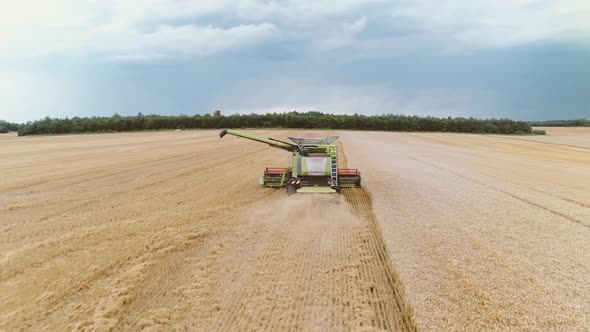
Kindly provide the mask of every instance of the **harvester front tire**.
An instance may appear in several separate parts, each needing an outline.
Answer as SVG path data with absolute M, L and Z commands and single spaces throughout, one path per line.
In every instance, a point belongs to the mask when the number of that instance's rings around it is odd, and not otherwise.
M 297 188 L 295 186 L 291 185 L 287 185 L 287 192 L 288 196 L 290 196 L 294 194 L 296 194 L 297 190 Z

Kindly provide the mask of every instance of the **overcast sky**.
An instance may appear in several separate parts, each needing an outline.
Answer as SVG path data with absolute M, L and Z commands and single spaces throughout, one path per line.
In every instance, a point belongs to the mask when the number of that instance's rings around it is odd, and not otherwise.
M 501 117 L 528 120 L 590 118 L 590 0 L 584 0 L 418 0 L 414 1 L 348 0 L 195 0 L 54 0 L 48 1 L 0 0 L 0 119 L 21 122 L 45 117 L 146 114 L 202 114 L 219 109 L 225 114 L 290 110 L 372 114 L 384 113 L 447 116 Z

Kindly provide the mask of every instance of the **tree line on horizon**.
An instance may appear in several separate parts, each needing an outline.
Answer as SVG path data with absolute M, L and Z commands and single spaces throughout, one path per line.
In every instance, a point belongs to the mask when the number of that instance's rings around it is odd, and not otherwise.
M 18 127 L 19 136 L 46 134 L 57 134 L 136 131 L 174 129 L 208 129 L 231 128 L 290 128 L 313 129 L 342 129 L 388 131 L 407 131 L 506 134 L 527 134 L 532 132 L 531 126 L 528 122 L 500 119 L 450 118 L 425 117 L 389 114 L 383 115 L 344 115 L 326 114 L 319 112 L 299 112 L 256 114 L 239 114 L 224 116 L 219 110 L 211 114 L 188 116 L 184 115 L 178 116 L 144 115 L 140 113 L 136 116 L 121 116 L 117 114 L 111 117 L 98 117 L 46 118 L 25 124 Z
M 20 125 L 15 123 L 11 123 L 3 120 L 0 120 L 0 133 L 6 133 L 11 132 L 18 131 Z
M 580 119 L 574 120 L 558 120 L 536 121 L 529 121 L 530 125 L 536 127 L 590 127 L 590 120 Z

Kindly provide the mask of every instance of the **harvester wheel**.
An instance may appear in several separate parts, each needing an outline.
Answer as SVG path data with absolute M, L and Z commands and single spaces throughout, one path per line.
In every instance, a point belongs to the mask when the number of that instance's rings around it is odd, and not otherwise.
M 289 184 L 285 187 L 287 187 L 287 192 L 289 197 L 290 196 L 294 194 L 296 194 L 297 190 L 296 192 L 297 188 L 293 185 Z

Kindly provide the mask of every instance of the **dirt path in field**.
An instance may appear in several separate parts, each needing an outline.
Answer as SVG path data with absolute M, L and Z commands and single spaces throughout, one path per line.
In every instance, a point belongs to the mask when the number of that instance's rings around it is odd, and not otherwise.
M 291 158 L 288 153 L 249 141 L 232 138 L 219 139 L 213 131 L 200 132 L 120 134 L 16 138 L 4 136 L 0 143 L 0 189 L 3 193 L 0 200 L 0 329 L 5 330 L 207 330 L 415 330 L 411 307 L 405 297 L 402 284 L 386 253 L 368 193 L 362 190 L 348 190 L 343 195 L 299 196 L 287 198 L 284 193 L 260 188 L 257 179 L 263 167 L 287 164 Z M 279 132 L 274 137 L 281 139 L 287 132 Z
M 480 135 L 347 132 L 341 133 L 350 166 L 363 169 L 365 188 L 372 193 L 376 215 L 392 259 L 406 287 L 406 292 L 414 308 L 417 324 L 425 330 L 442 331 L 457 330 L 590 331 L 590 189 L 590 149 L 568 146 L 575 143 L 581 146 L 590 141 L 590 134 L 583 136 L 576 130 L 576 142 L 570 137 L 563 140 L 553 136 L 545 143 L 531 142 L 529 137 L 501 137 Z

